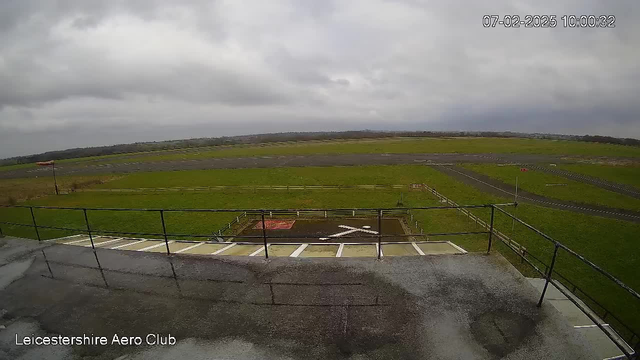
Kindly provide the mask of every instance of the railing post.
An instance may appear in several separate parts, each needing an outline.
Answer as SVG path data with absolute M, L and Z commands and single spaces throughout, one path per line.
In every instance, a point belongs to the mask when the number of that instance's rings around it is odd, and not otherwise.
M 263 209 L 261 212 L 262 229 L 264 246 L 265 258 L 268 259 L 268 248 L 267 243 L 266 228 L 264 211 Z
M 491 214 L 490 225 L 488 241 L 488 245 L 487 254 L 489 254 L 491 249 L 492 243 L 492 239 L 494 224 L 494 217 L 495 209 L 494 205 L 491 205 Z
M 85 209 L 84 207 L 83 211 L 86 225 L 92 248 L 95 252 L 95 248 L 94 244 L 91 230 L 88 219 L 86 207 Z
M 377 259 L 381 259 L 381 248 L 382 228 L 382 211 L 380 208 L 378 211 L 378 244 Z
M 37 237 L 38 241 L 41 241 L 41 239 L 36 221 L 33 209 L 33 207 L 30 207 L 30 211 L 34 227 Z
M 559 246 L 556 242 L 554 252 L 550 266 L 548 270 L 544 287 L 541 296 L 537 305 L 537 307 L 541 307 L 548 285 L 551 279 L 553 270 L 557 255 L 559 247 Z
M 159 210 L 162 224 L 163 233 L 166 247 L 167 255 L 171 255 L 169 247 L 168 240 L 165 223 L 164 216 L 164 210 Z

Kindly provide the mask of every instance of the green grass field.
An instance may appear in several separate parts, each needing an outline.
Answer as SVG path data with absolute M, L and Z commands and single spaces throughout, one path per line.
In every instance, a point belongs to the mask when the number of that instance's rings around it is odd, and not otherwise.
M 463 167 L 515 186 L 517 176 L 519 188 L 530 192 L 552 198 L 588 204 L 602 205 L 617 208 L 633 210 L 640 210 L 640 200 L 600 188 L 596 186 L 568 179 L 564 177 L 530 169 L 529 171 L 525 172 L 520 171 L 521 166 L 500 166 L 492 164 L 465 164 Z M 567 184 L 560 186 L 547 186 L 547 184 Z
M 601 165 L 597 164 L 563 164 L 558 166 L 559 168 L 586 175 L 618 183 L 632 186 L 640 190 L 640 166 Z
M 426 183 L 460 204 L 477 204 L 509 201 L 509 199 L 487 195 L 426 166 L 412 165 L 408 166 L 371 166 L 336 168 L 295 168 L 188 171 L 129 174 L 96 187 L 113 188 L 230 185 L 275 185 L 326 184 L 333 185 Z M 394 207 L 403 191 L 405 206 L 428 206 L 440 204 L 430 193 L 404 190 L 343 190 L 271 191 L 225 190 L 206 192 L 147 193 L 76 193 L 60 196 L 49 196 L 29 201 L 25 204 L 78 207 L 189 208 L 253 208 Z M 640 289 L 640 279 L 636 276 L 640 258 L 636 243 L 640 224 L 521 204 L 516 211 L 518 216 L 591 260 L 636 289 Z M 640 312 L 635 302 L 592 270 L 563 254 L 556 269 L 638 329 L 640 329 Z M 162 233 L 158 212 L 149 213 L 88 211 L 92 229 L 120 231 Z M 225 225 L 238 214 L 231 213 L 222 215 L 168 212 L 165 216 L 169 233 L 192 234 L 210 234 Z M 454 210 L 418 211 L 414 214 L 426 232 L 477 231 L 478 227 Z M 548 241 L 519 225 L 512 231 L 512 221 L 503 215 L 497 215 L 495 221 L 497 229 L 511 236 L 536 256 L 549 263 L 553 248 Z M 42 225 L 84 229 L 84 219 L 81 211 L 36 209 L 35 213 L 38 223 Z M 471 251 L 483 251 L 487 244 L 485 235 L 448 239 Z M 0 208 L 0 217 L 5 221 L 31 223 L 29 210 Z M 35 238 L 33 228 L 2 225 L 6 234 Z M 527 275 L 534 274 L 504 247 L 496 244 L 495 249 L 499 250 Z M 40 234 L 46 239 L 72 234 L 66 231 L 42 229 Z M 486 221 L 489 217 L 489 210 L 474 210 Z
M 333 154 L 406 153 L 485 153 L 508 154 L 514 153 L 529 154 L 554 154 L 600 156 L 616 156 L 640 158 L 640 147 L 569 141 L 513 138 L 395 138 L 387 139 L 340 140 L 322 141 L 292 142 L 268 144 L 224 146 L 172 150 L 129 154 L 119 154 L 73 159 L 60 160 L 61 163 L 75 163 L 82 164 L 91 161 L 101 160 L 107 163 L 142 162 L 229 157 L 239 157 L 285 155 Z M 34 165 L 20 164 L 21 165 L 0 166 L 0 170 L 15 169 Z

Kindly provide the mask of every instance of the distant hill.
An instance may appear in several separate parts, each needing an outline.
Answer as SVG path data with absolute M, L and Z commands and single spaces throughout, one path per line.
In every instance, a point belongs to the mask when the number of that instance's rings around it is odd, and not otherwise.
M 128 153 L 190 148 L 209 146 L 268 143 L 294 141 L 345 139 L 386 138 L 401 137 L 488 137 L 527 138 L 580 141 L 640 146 L 640 140 L 627 138 L 617 138 L 605 136 L 592 136 L 588 135 L 582 136 L 573 135 L 503 132 L 484 132 L 465 131 L 451 132 L 429 131 L 377 131 L 365 130 L 363 131 L 326 132 L 289 132 L 210 138 L 200 138 L 152 142 L 145 142 L 96 147 L 78 148 L 10 158 L 0 160 L 0 165 L 12 165 L 57 159 L 55 160 Z

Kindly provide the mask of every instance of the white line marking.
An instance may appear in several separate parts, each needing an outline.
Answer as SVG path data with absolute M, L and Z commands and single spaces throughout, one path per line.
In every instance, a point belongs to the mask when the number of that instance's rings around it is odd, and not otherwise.
M 263 246 L 262 245 L 259 249 L 249 255 L 250 257 L 255 256 L 259 254 L 265 250 L 265 247 Z M 271 244 L 268 244 L 267 247 L 268 248 Z
M 155 248 L 165 245 L 165 242 L 161 241 L 158 242 L 160 242 L 159 244 L 155 244 L 141 249 L 136 250 L 138 251 L 146 251 Z M 170 244 L 174 242 L 175 241 L 169 241 L 166 243 Z
M 328 236 L 331 237 L 340 237 L 344 235 L 350 234 L 358 231 L 358 229 L 353 229 L 355 230 L 349 230 L 342 232 L 330 235 Z
M 204 242 L 203 242 L 196 244 L 177 251 L 174 253 L 180 253 L 185 252 L 189 250 L 193 249 L 204 244 Z
M 575 328 L 590 328 L 597 327 L 599 326 L 595 324 L 592 324 L 588 325 L 580 325 L 572 326 Z M 604 326 L 608 327 L 610 325 L 608 324 L 601 324 L 601 326 L 606 327 Z
M 338 250 L 336 254 L 336 257 L 341 257 L 342 255 L 342 254 L 344 247 L 344 243 L 340 243 L 339 249 Z
M 111 249 L 117 249 L 126 247 L 132 245 L 141 243 L 146 241 L 148 240 L 138 240 L 140 241 L 135 241 L 131 243 L 121 245 L 110 248 Z
M 233 243 L 216 251 L 210 254 L 213 255 L 217 255 L 237 245 L 236 243 Z
M 341 225 L 337 226 L 339 227 L 352 230 L 360 231 L 374 234 L 378 234 L 378 232 L 377 231 L 369 230 L 362 228 L 357 228 L 345 225 Z
M 307 248 L 309 244 L 303 244 L 293 252 L 290 256 L 291 257 L 297 257 Z
M 415 242 L 412 242 L 412 244 L 415 250 L 421 255 L 425 255 L 426 254 L 422 251 L 423 250 L 419 248 Z
M 69 245 L 77 243 L 84 241 L 88 241 L 90 240 L 88 236 L 87 238 L 79 240 L 77 240 L 69 242 L 64 243 L 65 245 Z
M 446 241 L 446 243 L 447 243 L 461 252 L 461 253 L 466 254 L 467 252 L 467 251 L 460 247 L 455 244 L 451 243 L 450 241 Z
M 124 238 L 118 238 L 116 239 L 105 241 L 98 243 L 93 242 L 95 246 L 106 244 L 113 243 L 121 240 Z M 87 247 L 91 245 L 83 245 Z

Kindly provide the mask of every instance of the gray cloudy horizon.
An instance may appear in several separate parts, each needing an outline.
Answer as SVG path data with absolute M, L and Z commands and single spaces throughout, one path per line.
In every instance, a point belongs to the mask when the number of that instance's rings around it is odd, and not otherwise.
M 640 15 L 636 1 L 478 1 L 361 0 L 343 1 L 289 0 L 259 1 L 185 0 L 178 2 L 150 0 L 91 1 L 5 0 L 0 7 L 0 158 L 78 147 L 198 137 L 211 137 L 288 131 L 393 130 L 470 130 L 589 134 L 640 138 Z M 481 24 L 483 14 L 595 14 L 615 14 L 617 27 L 610 29 L 569 29 L 559 24 L 555 29 L 485 29 Z

